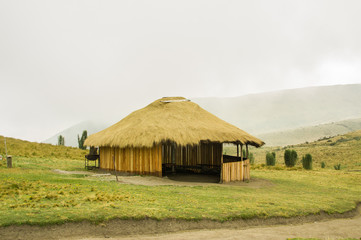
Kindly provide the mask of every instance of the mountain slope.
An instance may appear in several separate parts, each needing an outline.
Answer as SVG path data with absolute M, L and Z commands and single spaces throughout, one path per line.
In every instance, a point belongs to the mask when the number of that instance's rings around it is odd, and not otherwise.
M 266 142 L 266 146 L 278 146 L 293 145 L 302 143 L 315 141 L 321 138 L 328 137 L 332 137 L 338 135 L 343 134 L 361 129 L 361 118 L 356 118 L 358 119 L 353 119 L 330 123 L 313 126 L 305 127 L 289 130 L 274 132 L 263 134 L 258 135 L 259 138 Z
M 101 122 L 89 121 L 85 121 L 78 124 L 68 128 L 63 131 L 56 134 L 48 139 L 44 140 L 43 143 L 49 143 L 55 145 L 58 143 L 58 139 L 59 135 L 62 135 L 65 139 L 65 145 L 67 146 L 78 147 L 78 142 L 77 135 L 81 136 L 83 131 L 87 129 L 88 136 L 92 134 L 102 130 L 111 125 L 106 123 Z
M 204 98 L 192 99 L 194 101 L 207 110 L 225 120 L 254 135 L 265 133 L 321 124 L 336 121 L 361 117 L 361 84 L 353 84 L 351 85 L 344 85 L 313 87 L 298 89 L 285 90 L 281 91 L 248 95 L 231 98 Z
M 340 134 L 354 130 L 359 129 L 355 124 L 348 122 L 344 128 L 338 124 L 321 126 L 320 124 L 342 121 L 349 119 L 361 118 L 361 84 L 353 84 L 351 85 L 344 85 L 313 87 L 308 88 L 285 90 L 273 92 L 254 94 L 230 98 L 196 98 L 192 100 L 208 111 L 259 138 L 265 141 L 267 145 L 286 145 L 309 141 L 328 136 Z M 81 135 L 83 130 L 87 130 L 89 135 L 104 129 L 112 124 L 90 121 L 86 121 L 71 127 L 63 131 L 44 141 L 47 143 L 57 144 L 57 139 L 59 135 L 65 136 L 65 145 L 77 147 L 77 134 Z

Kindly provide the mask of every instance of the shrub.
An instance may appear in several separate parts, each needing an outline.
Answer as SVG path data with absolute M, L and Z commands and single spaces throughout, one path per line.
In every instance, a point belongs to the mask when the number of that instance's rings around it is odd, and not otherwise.
M 273 154 L 274 153 L 267 153 L 266 156 L 266 165 L 269 166 L 275 166 L 275 158 Z
M 335 171 L 336 170 L 340 170 L 341 168 L 341 164 L 337 164 L 335 165 L 334 166 Z
M 250 153 L 249 156 L 250 164 L 253 165 L 254 165 L 254 163 L 255 159 L 253 153 Z
M 325 162 L 321 162 L 321 168 L 325 168 L 326 165 Z
M 304 169 L 311 170 L 312 168 L 312 155 L 310 154 L 305 154 L 307 155 L 303 156 L 302 160 L 302 164 Z
M 297 152 L 294 150 L 287 149 L 287 151 L 286 149 L 284 155 L 285 165 L 288 167 L 292 167 L 296 165 L 297 159 L 298 155 L 297 157 Z

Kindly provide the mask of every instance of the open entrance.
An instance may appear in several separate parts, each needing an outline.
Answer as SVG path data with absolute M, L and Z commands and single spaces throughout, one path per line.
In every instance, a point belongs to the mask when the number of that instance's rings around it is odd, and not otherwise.
M 250 179 L 249 171 L 248 146 L 246 145 L 246 154 L 242 154 L 242 145 L 236 143 L 237 149 L 237 156 L 223 155 L 223 147 L 222 143 L 208 142 L 203 141 L 198 145 L 192 145 L 180 146 L 173 142 L 169 142 L 162 144 L 162 175 L 172 179 L 190 179 L 190 181 L 203 181 L 222 182 L 241 181 Z

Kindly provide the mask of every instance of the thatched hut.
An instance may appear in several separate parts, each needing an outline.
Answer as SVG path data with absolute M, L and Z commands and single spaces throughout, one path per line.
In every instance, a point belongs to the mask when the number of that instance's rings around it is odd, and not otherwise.
M 185 169 L 197 172 L 206 171 L 214 171 L 220 173 L 220 182 L 226 182 L 240 180 L 246 180 L 250 178 L 249 172 L 248 145 L 259 147 L 265 143 L 236 127 L 220 119 L 189 100 L 182 97 L 165 97 L 157 100 L 145 107 L 130 114 L 122 120 L 106 129 L 92 135 L 86 139 L 85 145 L 99 147 L 100 161 L 100 168 L 135 174 L 153 175 L 161 177 L 165 171 L 174 171 Z M 237 145 L 237 157 L 223 155 L 223 143 L 232 143 Z M 246 156 L 242 155 L 244 145 L 246 150 Z

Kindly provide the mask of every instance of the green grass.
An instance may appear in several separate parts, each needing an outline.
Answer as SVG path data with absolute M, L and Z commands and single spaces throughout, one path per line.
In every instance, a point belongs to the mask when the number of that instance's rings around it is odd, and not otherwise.
M 82 150 L 78 148 L 69 147 L 63 146 L 57 146 L 49 144 L 32 142 L 6 137 L 7 149 L 7 155 L 21 156 L 31 158 L 31 157 L 42 158 L 46 157 L 51 158 L 81 159 L 84 159 L 84 155 L 88 152 L 86 150 Z M 5 156 L 4 136 L 0 136 L 0 154 Z
M 83 170 L 83 161 L 60 158 L 38 158 L 14 157 L 14 169 L 7 169 L 5 161 L 0 161 L 0 226 L 16 224 L 47 224 L 86 220 L 98 222 L 115 218 L 126 219 L 135 219 L 150 218 L 160 220 L 170 218 L 193 220 L 208 219 L 223 221 L 242 218 L 244 219 L 257 217 L 262 218 L 279 216 L 284 217 L 313 214 L 323 211 L 328 213 L 343 212 L 353 209 L 356 202 L 361 201 L 361 172 L 334 171 L 329 169 L 317 171 L 306 171 L 295 168 L 291 171 L 275 168 L 264 168 L 252 170 L 252 178 L 266 179 L 272 184 L 259 188 L 253 188 L 234 186 L 196 186 L 192 187 L 172 186 L 145 186 L 120 184 L 114 181 L 102 181 L 86 175 L 64 175 L 56 173 L 52 169 L 73 170 Z

